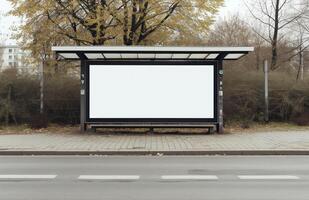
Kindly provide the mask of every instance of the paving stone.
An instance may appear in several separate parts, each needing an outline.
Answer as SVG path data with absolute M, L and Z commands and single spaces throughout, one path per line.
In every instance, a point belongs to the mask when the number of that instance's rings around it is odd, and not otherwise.
M 160 134 L 156 135 L 142 134 L 129 134 L 101 135 L 98 133 L 90 135 L 88 134 L 37 134 L 15 135 L 0 135 L 0 150 L 15 150 L 44 151 L 106 151 L 104 150 L 112 151 L 129 150 L 170 151 L 223 150 L 261 150 L 265 149 L 270 150 L 298 150 L 300 149 L 309 150 L 309 131 L 290 131 L 288 132 L 258 132 L 258 133 L 219 135 L 185 135 L 181 134 L 177 135 L 173 134 Z

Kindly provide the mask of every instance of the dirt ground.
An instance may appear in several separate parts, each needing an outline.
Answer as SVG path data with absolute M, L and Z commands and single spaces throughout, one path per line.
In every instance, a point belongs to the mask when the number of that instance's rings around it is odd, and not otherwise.
M 231 124 L 227 124 L 225 128 L 225 134 L 236 133 L 244 133 L 261 132 L 284 131 L 308 130 L 309 135 L 309 126 L 298 126 L 294 124 L 284 123 L 270 123 L 266 124 L 258 123 L 252 124 L 247 128 L 243 128 L 240 124 L 235 123 Z M 4 126 L 0 126 L 0 134 L 33 134 L 41 133 L 62 134 L 79 134 L 79 125 L 71 126 L 66 126 L 62 125 L 50 124 L 48 128 L 35 130 L 30 129 L 28 125 Z M 178 129 L 172 128 L 174 129 L 154 129 L 155 133 L 188 133 L 192 134 L 197 133 L 206 133 L 209 131 L 205 129 Z M 122 132 L 129 133 L 144 133 L 149 130 L 144 128 L 140 129 L 123 129 L 125 128 L 118 129 L 114 129 L 108 128 L 110 129 L 100 129 L 97 131 L 104 133 L 124 133 Z

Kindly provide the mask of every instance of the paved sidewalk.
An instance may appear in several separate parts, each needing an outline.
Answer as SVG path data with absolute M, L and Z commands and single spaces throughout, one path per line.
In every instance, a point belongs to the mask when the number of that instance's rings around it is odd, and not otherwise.
M 190 152 L 201 152 L 214 151 L 301 151 L 305 151 L 309 152 L 309 130 L 307 131 L 269 132 L 249 133 L 243 133 L 220 135 L 186 135 L 156 134 L 152 135 L 146 134 L 119 134 L 109 135 L 97 133 L 85 134 L 36 134 L 14 135 L 0 135 L 0 153 L 7 152 L 36 151 L 63 152 L 67 151 L 76 152 L 102 152 L 114 152 L 114 154 L 118 152 L 139 152 L 143 153 L 152 152 Z

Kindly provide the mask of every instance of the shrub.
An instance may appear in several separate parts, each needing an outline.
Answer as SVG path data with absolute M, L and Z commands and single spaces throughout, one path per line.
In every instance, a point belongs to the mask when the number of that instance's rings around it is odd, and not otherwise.
M 37 114 L 31 117 L 30 127 L 33 129 L 38 129 L 47 128 L 48 126 L 48 120 L 46 115 L 44 114 Z
M 43 124 L 37 127 L 45 126 L 45 120 L 40 121 L 40 86 L 38 77 L 34 75 L 20 74 L 14 69 L 9 69 L 0 73 L 0 123 L 20 123 L 18 124 L 29 123 L 37 128 L 36 124 Z M 66 123 L 74 124 L 79 123 L 79 81 L 77 78 L 66 76 L 54 76 L 52 77 L 45 77 L 44 94 L 44 111 L 46 120 L 55 123 L 68 124 Z
M 34 128 L 42 128 L 47 126 L 47 122 L 63 124 L 75 124 L 79 123 L 79 111 L 80 107 L 79 102 L 80 83 L 77 77 L 61 75 L 56 75 L 45 77 L 44 96 L 44 116 L 40 116 L 40 92 L 39 81 L 37 77 L 24 74 L 18 74 L 16 70 L 11 69 L 0 72 L 0 123 L 17 123 L 21 124 L 28 123 Z M 251 122 L 256 121 L 263 121 L 264 111 L 264 79 L 262 71 L 250 71 L 243 69 L 235 69 L 226 67 L 224 79 L 224 113 L 225 121 L 237 121 L 241 122 L 243 127 L 249 127 Z M 309 80 L 301 82 L 295 81 L 295 76 L 285 72 L 271 72 L 269 85 L 270 87 L 269 97 L 270 119 L 272 121 L 294 122 L 300 125 L 309 125 Z
M 80 95 L 79 97 L 80 87 L 80 83 L 78 79 L 73 77 L 63 76 L 55 76 L 47 79 L 45 87 L 45 111 L 50 121 L 50 122 L 64 124 L 74 124 L 79 123 Z
M 12 123 L 13 122 L 18 123 L 18 122 L 22 123 L 26 122 L 26 123 L 30 122 L 30 117 L 35 113 L 37 113 L 39 106 L 39 84 L 36 78 L 26 75 L 22 75 L 18 74 L 16 70 L 12 69 L 3 71 L 0 75 L 0 122 Z
M 305 112 L 307 113 L 303 113 L 296 117 L 291 120 L 296 124 L 300 126 L 309 126 L 309 112 Z
M 225 119 L 228 121 L 263 121 L 264 111 L 264 79 L 262 71 L 249 72 L 243 71 L 237 71 L 233 70 L 226 73 L 224 83 L 225 96 L 224 97 L 224 105 Z M 303 114 L 309 110 L 309 81 L 299 82 L 296 81 L 294 76 L 285 72 L 270 72 L 269 83 L 269 108 L 270 120 L 275 121 L 283 121 L 287 122 L 306 117 Z

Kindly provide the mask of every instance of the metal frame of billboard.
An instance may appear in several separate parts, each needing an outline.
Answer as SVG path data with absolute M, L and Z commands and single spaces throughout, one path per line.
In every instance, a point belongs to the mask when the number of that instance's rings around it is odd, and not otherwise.
M 218 122 L 218 103 L 217 99 L 218 87 L 217 88 L 218 80 L 218 66 L 217 61 L 86 61 L 85 65 L 86 71 L 85 78 L 86 84 L 86 88 L 85 92 L 86 96 L 86 123 L 101 123 L 102 125 L 106 124 L 110 126 L 114 124 L 130 125 L 135 124 L 137 127 L 139 123 L 142 126 L 155 124 L 162 127 L 171 125 L 180 124 L 187 124 L 189 127 L 191 122 L 196 126 L 199 122 L 202 126 L 204 122 L 205 123 L 214 123 Z M 105 65 L 201 65 L 206 67 L 206 65 L 210 65 L 214 67 L 214 75 L 213 73 L 214 81 L 214 95 L 213 93 L 214 101 L 214 109 L 213 118 L 90 118 L 89 111 L 90 103 L 89 86 L 90 75 L 89 73 L 90 69 L 90 65 L 103 65 L 102 68 Z

